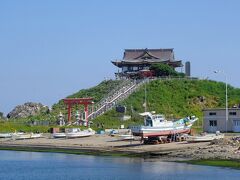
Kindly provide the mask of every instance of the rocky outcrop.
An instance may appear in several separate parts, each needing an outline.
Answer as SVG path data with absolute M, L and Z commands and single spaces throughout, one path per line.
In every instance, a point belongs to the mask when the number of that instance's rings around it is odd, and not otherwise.
M 28 103 L 24 103 L 26 104 L 16 106 L 7 116 L 9 118 L 25 118 L 27 117 L 36 115 L 42 112 L 48 112 L 49 110 L 49 108 L 48 107 L 43 105 L 40 103 L 26 102 Z

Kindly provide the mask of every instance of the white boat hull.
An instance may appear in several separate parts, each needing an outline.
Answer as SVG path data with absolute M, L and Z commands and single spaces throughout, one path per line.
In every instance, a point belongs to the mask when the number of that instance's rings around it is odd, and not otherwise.
M 11 138 L 12 136 L 12 134 L 10 133 L 0 133 L 0 138 Z
M 54 133 L 52 134 L 53 138 L 65 138 L 66 136 L 66 134 L 64 133 Z
M 118 135 L 116 136 L 119 141 L 120 141 L 123 140 L 121 141 L 127 140 L 125 141 L 130 140 L 134 140 L 134 136 L 129 134 L 120 134 L 122 135 Z
M 209 142 L 216 139 L 222 139 L 224 138 L 224 134 L 217 134 L 219 135 L 213 134 L 206 134 L 208 135 L 198 136 L 188 136 L 187 138 L 187 142 L 191 143 L 194 142 Z
M 12 135 L 12 139 L 17 140 L 27 139 L 31 139 L 31 134 L 29 133 L 25 133 L 27 134 L 23 133 L 25 134 L 19 133 L 21 134 L 15 133 L 13 134 Z
M 69 138 L 78 138 L 91 136 L 95 134 L 95 131 L 93 131 L 83 130 L 85 131 L 75 132 L 66 133 L 66 137 Z
M 160 136 L 164 136 L 178 134 L 186 133 L 186 134 L 190 133 L 190 127 L 183 126 L 175 127 L 164 127 L 166 128 L 160 127 L 155 127 L 141 126 L 140 128 L 136 129 L 133 128 L 132 131 L 133 135 L 141 136 L 143 137 Z
M 44 137 L 42 135 L 42 133 L 37 133 L 35 134 L 34 132 L 32 135 L 31 133 L 31 138 L 35 138 L 33 139 L 38 138 Z

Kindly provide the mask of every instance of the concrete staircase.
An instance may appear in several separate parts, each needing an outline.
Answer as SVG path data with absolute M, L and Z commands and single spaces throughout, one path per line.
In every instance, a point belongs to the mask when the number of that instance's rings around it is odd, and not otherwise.
M 146 81 L 142 80 L 124 80 L 117 88 L 113 90 L 99 102 L 100 103 L 95 104 L 93 112 L 90 112 L 88 116 L 89 121 L 90 120 L 95 118 L 114 108 L 117 104 L 119 102 L 125 99 L 131 94 Z

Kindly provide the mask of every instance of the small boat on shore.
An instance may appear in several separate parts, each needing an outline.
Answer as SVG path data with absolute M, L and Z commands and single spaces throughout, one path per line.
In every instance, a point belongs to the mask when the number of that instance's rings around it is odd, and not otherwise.
M 90 128 L 86 130 L 81 130 L 78 128 L 73 128 L 69 129 L 66 133 L 66 138 L 75 138 L 86 137 L 91 136 L 95 134 L 95 131 Z
M 19 132 L 17 133 L 12 133 L 11 135 L 12 139 L 16 140 L 27 139 L 32 139 L 44 137 L 42 135 L 42 133 L 25 133 Z
M 66 133 L 53 133 L 52 136 L 54 138 L 66 138 Z
M 13 133 L 12 135 L 12 139 L 15 140 L 29 139 L 31 139 L 31 133 Z
M 43 134 L 41 133 L 32 133 L 31 136 L 31 138 L 36 139 L 34 138 L 39 138 L 43 137 Z
M 187 142 L 191 143 L 200 142 L 210 142 L 216 139 L 222 139 L 224 138 L 224 134 L 220 133 L 221 132 L 216 132 L 216 134 L 205 134 L 197 136 L 189 136 L 186 138 Z
M 0 138 L 11 138 L 12 136 L 12 134 L 10 133 L 0 133 Z
M 123 141 L 134 140 L 134 136 L 131 134 L 120 134 L 115 137 L 120 141 Z

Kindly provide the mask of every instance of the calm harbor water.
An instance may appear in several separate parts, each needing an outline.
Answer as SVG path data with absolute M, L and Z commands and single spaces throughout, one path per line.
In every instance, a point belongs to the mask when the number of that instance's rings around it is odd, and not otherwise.
M 180 163 L 164 162 L 154 159 L 129 158 L 123 157 L 106 157 L 83 155 L 73 155 L 57 153 L 22 152 L 12 151 L 0 151 L 0 180 L 11 180 L 15 179 L 20 180 L 35 179 L 33 180 L 46 179 L 55 179 L 59 180 L 78 179 L 120 179 L 145 179 L 149 180 L 154 179 L 225 179 L 240 179 L 240 170 L 236 170 L 227 168 L 212 167 L 206 166 L 199 166 Z

